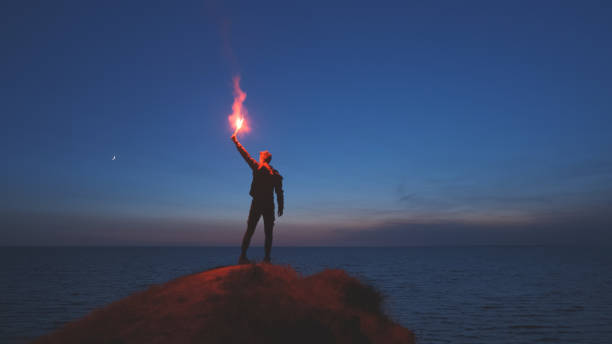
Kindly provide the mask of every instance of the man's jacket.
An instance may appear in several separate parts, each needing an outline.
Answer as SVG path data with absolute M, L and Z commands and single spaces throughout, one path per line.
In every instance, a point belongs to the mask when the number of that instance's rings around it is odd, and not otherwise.
M 253 200 L 262 205 L 274 207 L 274 199 L 273 194 L 276 193 L 279 211 L 282 211 L 284 207 L 284 198 L 282 186 L 282 180 L 283 178 L 278 171 L 268 164 L 259 164 L 256 160 L 252 158 L 243 146 L 237 141 L 235 141 L 236 147 L 254 173 L 250 190 L 250 194 L 253 198 Z

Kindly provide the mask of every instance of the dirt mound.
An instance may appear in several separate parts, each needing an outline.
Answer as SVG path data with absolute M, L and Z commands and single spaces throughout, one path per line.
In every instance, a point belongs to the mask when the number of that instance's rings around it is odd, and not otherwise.
M 382 297 L 375 289 L 349 276 L 343 270 L 329 270 L 304 278 L 291 268 L 267 264 L 224 267 L 186 276 L 132 295 L 93 312 L 81 319 L 68 324 L 55 332 L 37 339 L 34 343 L 309 343 L 414 343 L 413 333 L 393 322 L 381 311 Z

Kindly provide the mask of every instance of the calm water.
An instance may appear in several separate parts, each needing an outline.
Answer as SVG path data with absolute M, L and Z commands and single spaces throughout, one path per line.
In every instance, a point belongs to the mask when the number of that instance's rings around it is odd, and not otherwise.
M 612 343 L 612 249 L 606 248 L 483 247 L 457 248 L 274 248 L 275 263 L 291 265 L 304 274 L 311 274 L 327 267 L 342 268 L 380 288 L 387 297 L 387 311 L 398 322 L 415 332 L 419 343 Z M 81 317 L 93 309 L 155 284 L 186 274 L 217 266 L 232 264 L 237 260 L 238 248 L 2 248 L 0 252 L 0 342 L 20 343 L 54 329 L 68 321 Z M 251 248 L 251 255 L 261 259 L 263 248 Z

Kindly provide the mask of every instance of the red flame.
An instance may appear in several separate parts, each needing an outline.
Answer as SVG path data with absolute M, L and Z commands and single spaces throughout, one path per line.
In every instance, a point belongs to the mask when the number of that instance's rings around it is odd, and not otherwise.
M 234 86 L 234 101 L 232 107 L 232 113 L 228 117 L 230 124 L 234 130 L 234 134 L 237 134 L 240 130 L 248 132 L 250 129 L 246 120 L 247 111 L 243 104 L 243 103 L 246 98 L 246 93 L 242 91 L 239 84 L 240 82 L 240 77 L 236 76 L 233 80 Z

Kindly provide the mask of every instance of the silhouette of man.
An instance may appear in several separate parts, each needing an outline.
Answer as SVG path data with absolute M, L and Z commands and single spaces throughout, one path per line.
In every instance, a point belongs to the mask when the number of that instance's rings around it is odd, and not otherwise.
M 271 160 L 272 156 L 268 151 L 261 151 L 259 155 L 259 162 L 253 159 L 246 150 L 240 143 L 234 133 L 231 138 L 240 153 L 252 170 L 253 176 L 250 191 L 252 201 L 247 222 L 247 228 L 242 241 L 241 254 L 239 258 L 239 264 L 244 264 L 249 263 L 246 253 L 252 237 L 260 217 L 263 215 L 265 236 L 265 255 L 264 262 L 270 262 L 271 258 L 270 254 L 271 250 L 275 217 L 274 192 L 276 193 L 278 208 L 278 217 L 282 216 L 284 207 L 284 198 L 282 186 L 282 176 L 269 164 Z

